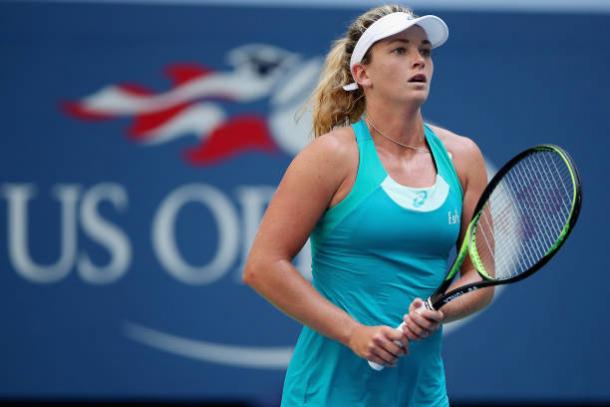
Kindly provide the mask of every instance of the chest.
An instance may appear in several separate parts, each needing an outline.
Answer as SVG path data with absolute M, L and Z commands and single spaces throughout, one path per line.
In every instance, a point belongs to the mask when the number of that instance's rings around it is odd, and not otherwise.
M 400 203 L 399 196 L 394 196 L 381 186 L 354 212 L 353 225 L 352 244 L 364 250 L 404 253 L 411 256 L 430 256 L 446 258 L 449 252 L 456 243 L 460 232 L 460 223 L 462 206 L 459 197 L 449 190 L 445 196 L 426 197 L 430 199 L 440 199 L 443 201 L 434 203 L 428 211 L 425 202 L 418 207 L 424 197 L 416 192 Z
M 386 152 L 380 149 L 378 153 L 380 161 L 386 173 L 399 184 L 416 188 L 428 187 L 434 183 L 437 170 L 436 166 L 431 154 L 427 153 L 416 152 L 412 153 L 408 156 L 397 156 Z

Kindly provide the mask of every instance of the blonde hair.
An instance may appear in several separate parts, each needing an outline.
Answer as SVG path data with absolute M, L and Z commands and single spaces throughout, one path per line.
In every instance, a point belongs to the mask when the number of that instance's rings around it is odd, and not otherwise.
M 359 120 L 366 107 L 363 91 L 360 87 L 357 91 L 347 92 L 341 87 L 353 81 L 349 65 L 352 53 L 358 40 L 367 28 L 380 18 L 395 12 L 405 12 L 415 16 L 410 8 L 398 5 L 385 5 L 368 10 L 354 21 L 349 27 L 344 37 L 336 40 L 326 58 L 320 81 L 312 94 L 313 104 L 313 126 L 314 136 L 318 137 L 330 131 L 338 126 L 347 126 Z M 370 62 L 370 48 L 363 58 L 362 63 L 366 64 Z

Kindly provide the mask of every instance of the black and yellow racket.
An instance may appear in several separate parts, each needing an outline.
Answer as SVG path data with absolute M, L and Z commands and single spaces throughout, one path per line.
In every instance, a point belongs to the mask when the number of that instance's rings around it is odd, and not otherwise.
M 478 202 L 455 260 L 442 283 L 425 303 L 427 309 L 437 310 L 449 302 L 465 294 L 484 287 L 512 283 L 530 276 L 548 262 L 564 243 L 576 223 L 581 205 L 581 186 L 577 169 L 567 152 L 555 145 L 539 145 L 521 152 L 501 168 L 487 186 Z M 468 255 L 482 280 L 446 291 Z M 382 370 L 383 366 L 373 362 L 368 362 L 375 370 Z M 402 329 L 403 323 L 397 328 Z

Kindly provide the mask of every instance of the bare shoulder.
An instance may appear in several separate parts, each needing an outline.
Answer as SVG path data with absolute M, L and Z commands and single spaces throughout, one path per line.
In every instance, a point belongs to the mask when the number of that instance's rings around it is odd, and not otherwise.
M 441 127 L 430 125 L 430 126 L 443 143 L 445 147 L 454 157 L 464 159 L 475 159 L 482 155 L 481 151 L 474 141 L 468 137 L 459 135 L 451 131 Z
M 293 163 L 297 163 L 315 172 L 323 172 L 330 175 L 331 173 L 342 178 L 346 176 L 354 166 L 357 166 L 358 156 L 358 150 L 353 131 L 350 126 L 343 128 L 338 128 L 315 139 L 297 155 Z
M 336 129 L 315 139 L 300 152 L 295 157 L 285 172 L 276 192 L 276 198 L 285 196 L 296 197 L 313 202 L 319 202 L 325 209 L 328 205 L 332 205 L 342 196 L 340 194 L 350 182 L 357 170 L 358 162 L 358 149 L 354 134 L 351 127 Z
M 475 142 L 468 137 L 459 135 L 442 127 L 429 125 L 442 142 L 447 150 L 452 155 L 452 160 L 463 186 L 465 186 L 472 177 L 479 175 L 482 170 L 484 173 L 484 159 L 481 151 Z
M 333 130 L 313 140 L 307 148 L 315 151 L 316 152 L 329 154 L 340 160 L 348 158 L 358 151 L 353 130 L 349 127 L 341 127 Z

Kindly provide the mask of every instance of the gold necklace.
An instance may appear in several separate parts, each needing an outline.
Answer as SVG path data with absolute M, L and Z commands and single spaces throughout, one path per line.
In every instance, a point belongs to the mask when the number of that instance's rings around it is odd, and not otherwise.
M 419 153 L 429 153 L 429 150 L 426 148 L 413 146 L 404 144 L 384 134 L 378 129 L 374 125 L 367 117 L 365 120 L 379 135 L 380 135 L 386 139 L 396 144 L 406 148 L 411 149 Z

